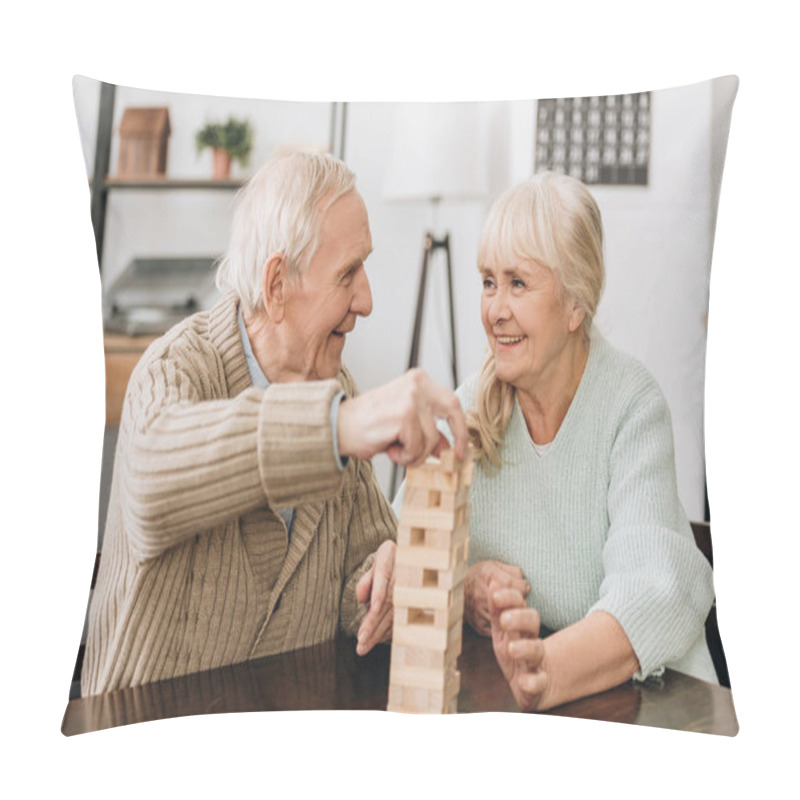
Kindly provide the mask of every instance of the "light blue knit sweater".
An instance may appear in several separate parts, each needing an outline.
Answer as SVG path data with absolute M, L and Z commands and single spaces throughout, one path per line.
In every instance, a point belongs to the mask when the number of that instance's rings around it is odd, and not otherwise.
M 595 610 L 606 610 L 621 624 L 640 662 L 639 680 L 659 672 L 666 666 L 717 684 L 717 678 L 705 640 L 704 623 L 714 597 L 712 570 L 694 543 L 692 531 L 677 494 L 672 431 L 668 406 L 656 382 L 640 363 L 614 349 L 598 332 L 593 333 L 587 364 L 577 392 L 555 439 L 541 456 L 534 448 L 517 401 L 501 449 L 503 465 L 498 472 L 477 467 L 472 488 L 470 563 L 492 558 L 520 566 L 532 587 L 528 603 L 539 611 L 543 625 L 552 630 L 562 629 Z M 473 406 L 477 375 L 467 380 L 457 393 L 464 409 Z M 394 502 L 399 516 L 403 493 Z

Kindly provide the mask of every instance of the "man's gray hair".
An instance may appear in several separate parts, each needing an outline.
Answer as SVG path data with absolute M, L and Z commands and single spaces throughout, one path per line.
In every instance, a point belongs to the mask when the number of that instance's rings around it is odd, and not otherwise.
M 285 260 L 287 274 L 290 280 L 298 279 L 318 248 L 322 218 L 325 212 L 337 199 L 355 188 L 355 175 L 344 163 L 327 154 L 304 152 L 297 152 L 266 163 L 239 192 L 232 222 L 229 246 L 217 268 L 216 283 L 221 292 L 234 291 L 247 314 L 261 309 L 265 265 L 272 254 L 281 253 Z

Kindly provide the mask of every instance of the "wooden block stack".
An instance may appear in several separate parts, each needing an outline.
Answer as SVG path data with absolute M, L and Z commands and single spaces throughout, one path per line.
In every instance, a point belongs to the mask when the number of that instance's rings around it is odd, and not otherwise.
M 421 466 L 407 470 L 404 498 L 398 530 L 395 568 L 394 615 L 391 656 L 388 710 L 416 713 L 456 713 L 460 674 L 455 666 L 461 650 L 464 591 L 463 581 L 466 573 L 469 537 L 470 487 L 475 464 L 470 454 L 465 461 L 456 461 L 454 449 L 444 451 L 440 459 L 430 458 Z

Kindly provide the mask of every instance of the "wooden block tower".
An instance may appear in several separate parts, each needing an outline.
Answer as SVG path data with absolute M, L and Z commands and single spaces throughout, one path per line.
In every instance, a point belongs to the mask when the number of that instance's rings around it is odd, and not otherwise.
M 460 674 L 455 666 L 461 650 L 464 597 L 464 578 L 466 573 L 469 537 L 470 487 L 475 465 L 471 452 L 465 461 L 456 461 L 454 449 L 443 452 L 440 459 L 431 457 L 421 466 L 407 470 L 404 499 L 398 529 L 395 567 L 394 614 L 391 654 L 388 710 L 415 713 L 456 713 Z

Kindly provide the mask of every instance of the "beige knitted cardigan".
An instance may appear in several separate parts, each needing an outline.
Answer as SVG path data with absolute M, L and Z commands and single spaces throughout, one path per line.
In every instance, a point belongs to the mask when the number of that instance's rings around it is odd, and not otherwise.
M 329 405 L 338 390 L 354 394 L 354 385 L 344 369 L 337 380 L 272 385 L 266 390 L 252 387 L 237 326 L 237 300 L 228 294 L 210 310 L 193 315 L 150 346 L 131 376 L 121 418 L 102 555 L 89 617 L 81 690 L 84 696 L 225 665 L 314 644 L 334 637 L 338 626 L 354 634 L 365 609 L 355 601 L 354 585 L 371 563 L 373 553 L 384 540 L 395 537 L 396 518 L 375 480 L 370 462 L 351 459 L 343 472 L 334 461 Z M 283 506 L 297 509 L 290 538 L 278 510 Z

